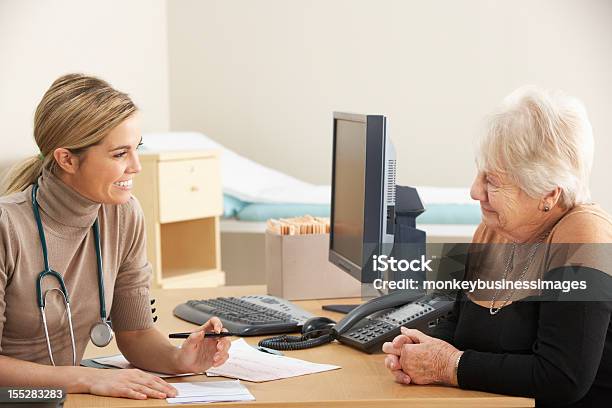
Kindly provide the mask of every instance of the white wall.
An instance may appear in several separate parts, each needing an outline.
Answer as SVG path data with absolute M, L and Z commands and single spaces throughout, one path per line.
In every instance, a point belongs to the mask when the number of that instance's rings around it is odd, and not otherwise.
M 143 112 L 143 130 L 167 130 L 169 126 L 166 11 L 165 0 L 95 1 L 62 0 L 58 1 L 12 0 L 0 0 L 0 169 L 26 156 L 38 152 L 32 136 L 33 116 L 36 106 L 46 90 L 57 77 L 68 72 L 82 72 L 99 76 L 121 90 L 130 93 Z
M 185 0 L 168 2 L 168 26 L 170 74 L 170 123 L 173 130 L 199 130 L 251 158 L 311 182 L 330 183 L 331 134 L 331 114 L 333 110 L 388 114 L 392 137 L 398 150 L 399 183 L 468 186 L 474 174 L 473 140 L 481 128 L 483 118 L 513 89 L 527 83 L 562 89 L 585 100 L 594 127 L 597 149 L 593 179 L 594 198 L 612 212 L 612 190 L 608 188 L 608 175 L 612 173 L 612 161 L 607 157 L 612 151 L 610 108 L 612 99 L 612 2 L 607 0 L 526 0 L 504 1 L 477 0 L 447 1 L 398 0 L 390 1 L 356 0 L 205 0 Z

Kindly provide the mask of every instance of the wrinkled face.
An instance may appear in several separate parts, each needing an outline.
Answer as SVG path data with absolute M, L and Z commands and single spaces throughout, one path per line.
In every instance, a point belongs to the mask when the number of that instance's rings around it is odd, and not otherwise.
M 472 198 L 480 202 L 483 223 L 488 227 L 511 236 L 517 231 L 529 227 L 537 226 L 542 222 L 541 213 L 538 208 L 540 200 L 529 196 L 506 176 L 501 173 L 479 172 L 472 185 L 470 193 Z
M 125 120 L 112 130 L 99 144 L 89 147 L 80 159 L 78 168 L 72 179 L 73 187 L 82 195 L 95 202 L 109 204 L 124 204 L 131 198 L 132 181 L 134 176 L 141 171 L 137 150 L 141 142 L 140 119 L 137 113 Z

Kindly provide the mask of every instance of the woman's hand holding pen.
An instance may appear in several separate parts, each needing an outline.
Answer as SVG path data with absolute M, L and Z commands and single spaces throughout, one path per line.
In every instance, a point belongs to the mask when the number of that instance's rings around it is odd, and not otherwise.
M 212 366 L 221 366 L 229 357 L 228 351 L 231 344 L 230 340 L 226 337 L 204 337 L 204 332 L 212 332 L 219 333 L 227 330 L 223 328 L 221 321 L 217 317 L 213 317 L 197 329 L 187 338 L 178 351 L 176 365 L 177 369 L 177 373 L 199 373 L 203 372 Z

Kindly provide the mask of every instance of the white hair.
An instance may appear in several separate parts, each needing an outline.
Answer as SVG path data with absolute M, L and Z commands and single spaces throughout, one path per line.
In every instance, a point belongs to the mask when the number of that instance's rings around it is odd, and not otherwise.
M 584 105 L 580 100 L 566 95 L 559 91 L 548 91 L 533 87 L 521 87 L 506 97 L 501 108 L 490 117 L 487 130 L 481 139 L 477 151 L 477 163 L 479 170 L 487 172 L 502 172 L 511 177 L 520 188 L 533 198 L 540 198 L 552 191 L 557 187 L 561 187 L 560 205 L 566 208 L 570 208 L 577 204 L 590 202 L 589 182 L 593 159 L 594 143 L 591 125 Z

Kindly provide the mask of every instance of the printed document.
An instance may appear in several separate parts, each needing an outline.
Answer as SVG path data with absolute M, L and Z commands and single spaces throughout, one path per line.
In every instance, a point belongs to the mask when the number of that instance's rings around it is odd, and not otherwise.
M 338 369 L 342 367 L 334 365 L 314 363 L 294 358 L 275 355 L 259 351 L 249 345 L 242 339 L 233 341 L 229 351 L 229 358 L 223 365 L 209 369 L 206 373 L 211 376 L 221 376 L 240 379 L 253 382 L 262 382 L 316 373 Z
M 237 380 L 234 381 L 198 382 L 173 383 L 172 385 L 177 389 L 178 393 L 176 397 L 166 399 L 168 403 L 174 404 L 175 403 L 180 404 L 204 402 L 219 402 L 242 401 L 251 401 L 256 399 L 246 387 Z

